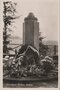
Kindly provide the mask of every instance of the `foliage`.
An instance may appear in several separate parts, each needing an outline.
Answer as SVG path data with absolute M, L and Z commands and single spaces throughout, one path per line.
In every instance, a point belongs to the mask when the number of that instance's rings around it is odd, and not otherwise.
M 39 32 L 39 52 L 41 56 L 42 54 L 45 58 L 48 48 L 48 46 L 44 45 L 42 41 L 42 40 L 46 37 L 42 36 L 42 32 Z
M 9 42 L 10 43 L 9 37 L 10 39 L 11 34 L 8 34 L 8 30 L 9 32 L 12 31 L 9 26 L 11 26 L 14 21 L 12 21 L 18 18 L 16 15 L 16 6 L 17 4 L 16 3 L 12 3 L 12 1 L 5 1 L 7 2 L 3 2 L 4 7 L 3 16 L 4 27 L 3 32 L 3 51 L 4 53 L 8 53 L 9 52 L 8 47 Z
M 49 58 L 45 58 L 40 61 L 41 65 L 41 66 L 45 71 L 45 73 L 43 74 L 47 75 L 48 75 L 48 74 L 51 70 L 55 69 L 55 65 L 53 60 L 51 60 L 53 59 L 47 56 Z
M 41 43 L 39 43 L 39 51 L 40 55 L 46 56 L 47 50 L 48 50 L 48 46 L 44 45 L 41 41 Z
M 20 56 L 19 58 L 11 57 L 8 58 L 8 60 L 6 59 L 6 60 L 4 60 L 4 64 L 3 64 L 4 66 L 3 67 L 4 70 L 3 71 L 8 71 L 7 75 L 10 75 L 10 77 L 14 77 L 14 78 L 17 77 L 17 78 L 20 78 L 20 77 L 31 77 L 32 76 L 32 77 L 41 77 L 41 76 L 47 76 L 51 72 L 51 70 L 54 70 L 55 69 L 54 64 L 52 60 L 50 61 L 50 60 L 46 60 L 45 59 L 40 61 L 40 63 L 38 65 L 36 63 L 33 63 L 35 60 L 33 61 L 34 57 L 30 58 L 30 63 L 29 63 L 29 58 L 26 58 L 26 56 L 23 55 L 23 56 Z M 6 72 L 5 73 L 4 75 L 6 75 Z M 30 57 L 30 56 L 27 56 Z M 33 62 L 32 61 L 33 61 Z M 32 63 L 31 62 L 32 62 Z

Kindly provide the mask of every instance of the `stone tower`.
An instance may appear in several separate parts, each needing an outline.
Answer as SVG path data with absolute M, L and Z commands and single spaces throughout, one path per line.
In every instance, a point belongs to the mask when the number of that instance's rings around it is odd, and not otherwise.
M 23 27 L 23 42 L 24 46 L 26 44 L 30 45 L 29 44 L 33 46 L 39 51 L 39 24 L 36 17 L 35 17 L 33 13 L 29 13 L 28 18 L 27 16 L 24 20 Z

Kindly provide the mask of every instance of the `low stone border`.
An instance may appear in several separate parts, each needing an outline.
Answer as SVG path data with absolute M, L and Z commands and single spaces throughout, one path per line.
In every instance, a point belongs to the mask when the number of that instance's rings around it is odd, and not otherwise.
M 23 78 L 3 78 L 3 83 L 27 83 L 34 82 L 47 81 L 54 80 L 58 80 L 58 76 L 53 76 L 55 77 L 47 77 L 35 78 L 28 78 L 30 77 L 26 78 L 22 77 Z

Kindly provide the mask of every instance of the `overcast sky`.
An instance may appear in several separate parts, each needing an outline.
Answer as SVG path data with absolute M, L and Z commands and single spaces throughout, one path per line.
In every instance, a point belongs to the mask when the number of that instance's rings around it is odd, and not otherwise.
M 38 19 L 40 31 L 42 32 L 42 36 L 45 36 L 46 37 L 45 40 L 58 40 L 58 0 L 13 0 L 17 2 L 17 15 L 20 16 L 20 15 L 22 16 L 18 19 L 17 19 L 15 24 L 13 25 L 16 27 L 13 27 L 13 35 L 19 36 L 19 37 L 23 38 L 23 26 L 24 18 L 28 16 L 27 15 L 30 13 L 28 12 L 33 12 L 34 14 Z

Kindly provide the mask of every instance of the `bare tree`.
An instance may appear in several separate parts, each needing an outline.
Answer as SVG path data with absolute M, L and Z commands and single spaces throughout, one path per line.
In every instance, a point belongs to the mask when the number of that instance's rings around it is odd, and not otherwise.
M 39 51 L 40 55 L 46 56 L 48 50 L 48 46 L 43 44 L 43 42 L 42 42 L 45 37 L 42 36 L 40 31 L 39 36 Z

